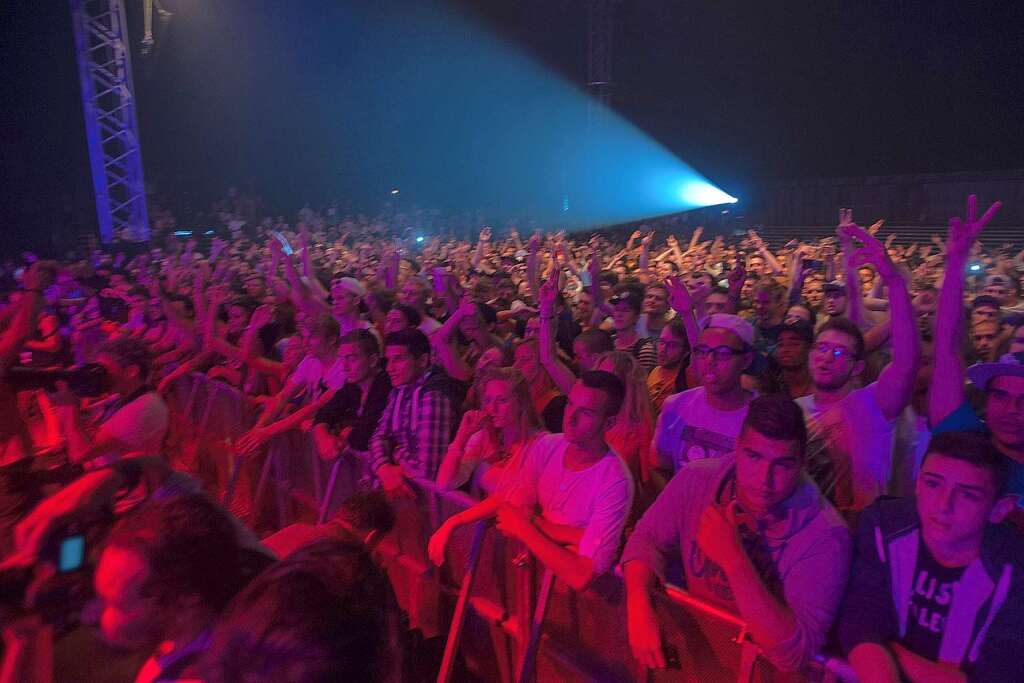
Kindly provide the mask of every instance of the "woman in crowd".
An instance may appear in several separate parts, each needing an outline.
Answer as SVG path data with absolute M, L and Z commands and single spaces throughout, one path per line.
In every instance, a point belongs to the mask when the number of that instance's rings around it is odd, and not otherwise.
M 601 355 L 598 359 L 595 369 L 609 372 L 617 376 L 626 388 L 626 397 L 613 425 L 605 435 L 607 442 L 626 463 L 638 485 L 645 485 L 650 479 L 650 471 L 657 464 L 651 462 L 650 446 L 654 431 L 654 419 L 646 383 L 646 376 L 636 359 L 631 354 L 621 351 L 613 351 Z
M 560 392 L 547 371 L 540 362 L 539 351 L 539 339 L 530 337 L 517 344 L 514 351 L 514 366 L 523 376 L 529 384 L 531 400 L 534 408 L 546 430 L 550 432 L 561 432 L 563 417 L 567 400 L 566 395 Z
M 529 386 L 524 376 L 515 368 L 491 367 L 483 372 L 478 383 L 482 389 L 480 410 L 469 410 L 464 413 L 461 424 L 440 468 L 437 481 L 444 488 L 459 488 L 471 481 L 473 489 L 489 495 L 495 491 L 503 478 L 514 475 L 522 453 L 537 437 L 547 433 L 542 430 L 533 406 Z

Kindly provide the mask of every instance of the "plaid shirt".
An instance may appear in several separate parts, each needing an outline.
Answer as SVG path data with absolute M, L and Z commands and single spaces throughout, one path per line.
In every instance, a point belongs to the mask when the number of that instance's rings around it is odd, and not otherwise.
M 415 382 L 392 389 L 386 406 L 369 444 L 370 468 L 374 473 L 384 464 L 400 464 L 408 476 L 434 480 L 451 438 L 453 415 L 452 399 L 439 388 L 425 386 L 432 376 L 441 371 L 431 367 Z

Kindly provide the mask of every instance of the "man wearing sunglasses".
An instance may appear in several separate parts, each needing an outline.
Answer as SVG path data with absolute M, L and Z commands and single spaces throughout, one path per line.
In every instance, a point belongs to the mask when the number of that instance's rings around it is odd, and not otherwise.
M 864 337 L 857 325 L 843 317 L 832 317 L 818 330 L 809 357 L 813 394 L 796 399 L 805 414 L 809 433 L 808 472 L 816 481 L 824 494 L 843 512 L 862 510 L 880 494 L 887 493 L 893 471 L 894 428 L 897 418 L 911 400 L 920 354 L 920 342 L 907 281 L 889 257 L 883 245 L 866 231 L 851 223 L 840 228 L 864 245 L 853 256 L 856 262 L 873 265 L 888 288 L 891 317 L 892 361 L 883 369 L 876 382 L 860 388 L 858 378 L 864 368 Z

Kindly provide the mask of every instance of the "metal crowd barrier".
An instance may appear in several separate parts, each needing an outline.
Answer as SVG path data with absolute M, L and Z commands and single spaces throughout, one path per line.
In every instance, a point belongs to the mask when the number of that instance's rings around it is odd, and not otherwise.
M 396 507 L 399 520 L 395 533 L 377 551 L 391 578 L 400 605 L 410 614 L 410 623 L 428 635 L 448 635 L 438 683 L 448 683 L 458 662 L 479 678 L 506 683 L 534 680 L 625 682 L 629 681 L 703 683 L 856 682 L 852 669 L 842 659 L 820 656 L 798 675 L 777 671 L 761 654 L 738 617 L 671 584 L 656 601 L 666 644 L 679 654 L 679 670 L 650 671 L 635 661 L 630 652 L 626 630 L 625 590 L 621 575 L 605 575 L 584 592 L 572 591 L 532 559 L 521 544 L 502 537 L 486 521 L 457 530 L 451 537 L 445 566 L 436 570 L 426 559 L 427 538 L 446 518 L 478 502 L 462 492 L 444 490 L 431 481 L 415 480 L 418 501 Z M 346 454 L 325 465 L 316 454 L 311 439 L 295 432 L 269 442 L 261 461 L 235 457 L 231 444 L 253 423 L 258 413 L 237 390 L 198 374 L 184 378 L 167 394 L 172 414 L 177 421 L 172 431 L 206 446 L 198 454 L 215 462 L 199 463 L 199 471 L 213 477 L 206 485 L 219 488 L 228 507 L 240 496 L 251 502 L 250 520 L 258 520 L 267 487 L 274 488 L 279 525 L 289 523 L 294 502 L 308 509 L 304 518 L 323 522 L 338 503 L 357 489 L 362 464 Z M 261 473 L 255 485 L 240 474 L 248 467 Z

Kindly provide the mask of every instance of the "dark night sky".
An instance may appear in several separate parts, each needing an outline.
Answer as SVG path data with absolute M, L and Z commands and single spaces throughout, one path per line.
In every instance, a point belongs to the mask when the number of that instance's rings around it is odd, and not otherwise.
M 804 3 L 704 2 L 623 0 L 616 9 L 614 64 L 617 110 L 727 191 L 745 197 L 775 178 L 1024 168 L 1024 3 L 935 0 L 929 3 L 822 0 Z M 330 162 L 317 137 L 334 125 L 356 128 L 366 122 L 357 99 L 349 104 L 350 119 L 295 126 L 288 118 L 316 83 L 343 99 L 348 82 L 331 68 L 329 47 L 359 29 L 334 1 L 306 0 L 284 3 L 267 0 L 164 0 L 168 7 L 180 6 L 154 60 L 134 59 L 147 177 L 163 187 L 217 195 L 230 184 L 273 189 L 275 199 L 286 206 L 323 198 L 302 182 Z M 0 44 L 3 89 L 0 217 L 8 234 L 37 235 L 68 222 L 92 224 L 90 186 L 67 4 L 60 2 L 4 3 Z M 586 76 L 586 16 L 584 0 L 450 0 L 453 11 L 476 20 L 576 84 Z M 129 4 L 137 28 L 142 0 Z M 295 77 L 303 68 L 315 69 L 318 77 Z M 336 187 L 357 181 L 340 172 Z

